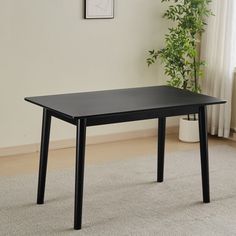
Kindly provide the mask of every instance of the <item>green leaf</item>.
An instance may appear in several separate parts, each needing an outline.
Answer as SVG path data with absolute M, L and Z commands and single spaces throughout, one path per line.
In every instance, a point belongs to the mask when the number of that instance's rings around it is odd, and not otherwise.
M 203 69 L 206 65 L 204 61 L 200 61 L 198 53 L 198 47 L 200 40 L 199 40 L 206 27 L 206 18 L 213 15 L 212 11 L 208 8 L 211 0 L 163 0 L 160 2 L 168 3 L 168 8 L 164 14 L 164 17 L 174 22 L 176 26 L 168 29 L 169 33 L 165 35 L 164 42 L 165 40 L 165 47 L 156 51 L 152 50 L 148 51 L 150 56 L 147 60 L 148 66 L 155 63 L 158 57 L 164 65 L 165 74 L 170 78 L 167 83 L 173 86 L 198 92 L 201 91 L 198 80 L 203 77 Z

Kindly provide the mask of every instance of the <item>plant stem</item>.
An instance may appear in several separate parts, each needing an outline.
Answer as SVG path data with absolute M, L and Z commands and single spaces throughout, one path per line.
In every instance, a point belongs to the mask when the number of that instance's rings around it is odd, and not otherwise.
M 197 92 L 197 86 L 198 88 L 197 79 L 197 70 L 196 66 L 197 68 L 196 63 L 196 57 L 194 57 L 193 61 L 194 59 L 194 80 L 195 92 Z

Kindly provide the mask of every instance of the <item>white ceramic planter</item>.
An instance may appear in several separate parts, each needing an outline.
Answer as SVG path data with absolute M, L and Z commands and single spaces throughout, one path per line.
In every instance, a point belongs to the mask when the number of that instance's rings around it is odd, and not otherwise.
M 180 118 L 179 123 L 179 139 L 184 142 L 199 142 L 199 131 L 198 120 L 189 120 L 186 118 Z

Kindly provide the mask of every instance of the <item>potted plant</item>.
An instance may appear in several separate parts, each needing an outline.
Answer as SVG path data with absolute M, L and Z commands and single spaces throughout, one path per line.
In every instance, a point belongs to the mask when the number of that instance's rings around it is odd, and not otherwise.
M 168 84 L 175 87 L 192 91 L 197 93 L 201 93 L 200 80 L 203 75 L 203 67 L 205 66 L 205 62 L 200 60 L 199 53 L 201 35 L 204 31 L 206 24 L 206 18 L 213 14 L 209 7 L 211 0 L 162 0 L 162 2 L 172 2 L 164 14 L 164 17 L 174 22 L 174 26 L 169 29 L 169 33 L 165 35 L 165 47 L 159 50 L 153 50 L 149 51 L 149 58 L 147 58 L 148 67 L 157 61 L 158 56 L 164 65 L 165 74 L 169 77 Z M 179 136 L 180 140 L 188 142 L 195 142 L 199 141 L 198 130 L 198 122 L 196 114 L 189 114 L 188 117 L 180 119 L 180 123 Z

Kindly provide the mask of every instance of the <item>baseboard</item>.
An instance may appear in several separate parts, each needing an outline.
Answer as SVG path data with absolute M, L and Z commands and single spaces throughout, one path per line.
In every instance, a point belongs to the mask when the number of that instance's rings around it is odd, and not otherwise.
M 37 144 L 28 144 L 26 145 L 15 146 L 7 147 L 0 148 L 0 157 L 10 156 L 13 155 L 24 154 L 36 152 L 38 150 L 38 146 L 40 145 Z
M 89 136 L 86 143 L 89 145 L 94 144 L 105 143 L 119 141 L 139 138 L 152 137 L 157 135 L 157 131 L 154 127 L 153 129 L 141 130 L 131 131 L 127 132 L 117 133 L 103 135 Z M 13 155 L 26 154 L 35 152 L 39 152 L 40 148 L 40 144 L 38 143 L 34 143 L 36 144 L 31 144 L 16 146 L 8 147 L 4 148 L 0 148 L 0 157 L 12 156 Z M 75 146 L 75 140 L 73 139 L 66 139 L 68 140 L 63 140 L 51 141 L 50 144 L 49 149 L 52 150 L 62 149 L 67 148 L 71 148 Z M 175 126 L 171 127 L 167 127 L 166 132 L 167 135 L 172 134 L 177 134 L 178 130 L 178 126 Z
M 230 135 L 229 139 L 233 141 L 236 141 L 236 130 L 234 129 L 232 129 L 232 131 Z

